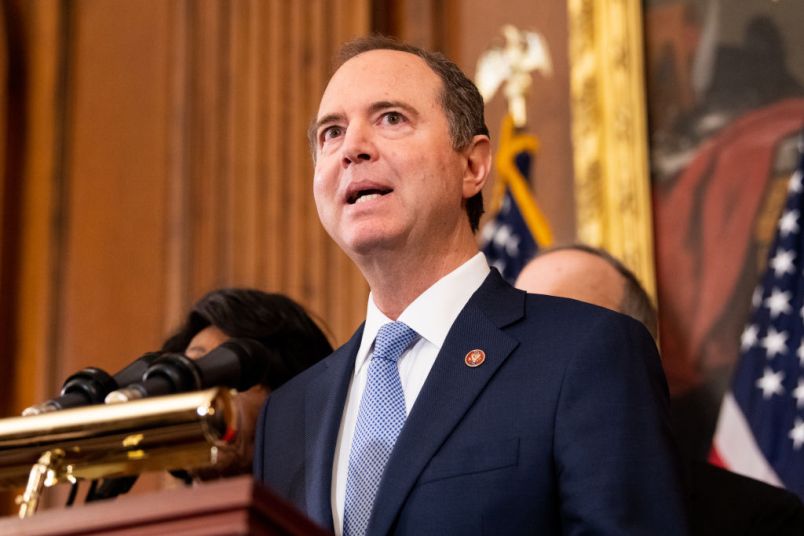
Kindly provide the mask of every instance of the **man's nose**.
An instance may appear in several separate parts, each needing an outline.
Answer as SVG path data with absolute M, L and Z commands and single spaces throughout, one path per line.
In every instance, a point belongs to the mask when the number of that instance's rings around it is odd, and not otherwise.
M 341 147 L 342 153 L 342 166 L 346 168 L 354 164 L 373 161 L 376 157 L 376 148 L 372 140 L 371 131 L 370 126 L 360 123 L 353 123 L 348 127 Z

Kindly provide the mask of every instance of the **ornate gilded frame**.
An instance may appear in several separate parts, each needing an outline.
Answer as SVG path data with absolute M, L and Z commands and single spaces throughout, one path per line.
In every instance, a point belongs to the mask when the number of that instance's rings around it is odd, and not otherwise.
M 573 157 L 575 184 L 577 237 L 582 242 L 607 249 L 635 272 L 655 301 L 656 291 L 648 150 L 643 49 L 642 8 L 639 0 L 568 0 L 570 68 Z

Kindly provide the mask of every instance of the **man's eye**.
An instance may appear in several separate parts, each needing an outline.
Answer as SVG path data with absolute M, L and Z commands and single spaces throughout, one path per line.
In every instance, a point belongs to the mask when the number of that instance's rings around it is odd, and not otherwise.
M 323 130 L 321 134 L 321 139 L 325 141 L 335 138 L 343 134 L 343 130 L 340 126 L 330 126 Z
M 383 118 L 385 122 L 391 125 L 397 125 L 403 123 L 405 119 L 403 115 L 398 112 L 392 111 L 384 114 Z

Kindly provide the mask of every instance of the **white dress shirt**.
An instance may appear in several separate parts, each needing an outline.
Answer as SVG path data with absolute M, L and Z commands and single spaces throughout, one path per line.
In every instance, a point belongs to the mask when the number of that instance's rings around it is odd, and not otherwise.
M 422 337 L 397 360 L 405 400 L 406 413 L 409 414 L 453 323 L 470 298 L 481 285 L 490 271 L 484 254 L 480 252 L 435 283 L 412 302 L 396 320 L 404 322 Z M 340 536 L 343 530 L 343 518 L 349 458 L 361 399 L 366 385 L 370 353 L 377 334 L 381 326 L 392 321 L 377 308 L 370 293 L 368 301 L 366 320 L 343 413 L 334 457 L 331 490 L 331 503 L 335 533 Z

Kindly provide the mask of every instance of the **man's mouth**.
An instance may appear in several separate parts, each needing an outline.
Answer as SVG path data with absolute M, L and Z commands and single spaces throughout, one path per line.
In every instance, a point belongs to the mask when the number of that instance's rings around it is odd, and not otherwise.
M 348 204 L 356 204 L 379 198 L 393 191 L 390 189 L 366 189 L 364 190 L 360 190 L 350 195 L 347 200 Z

